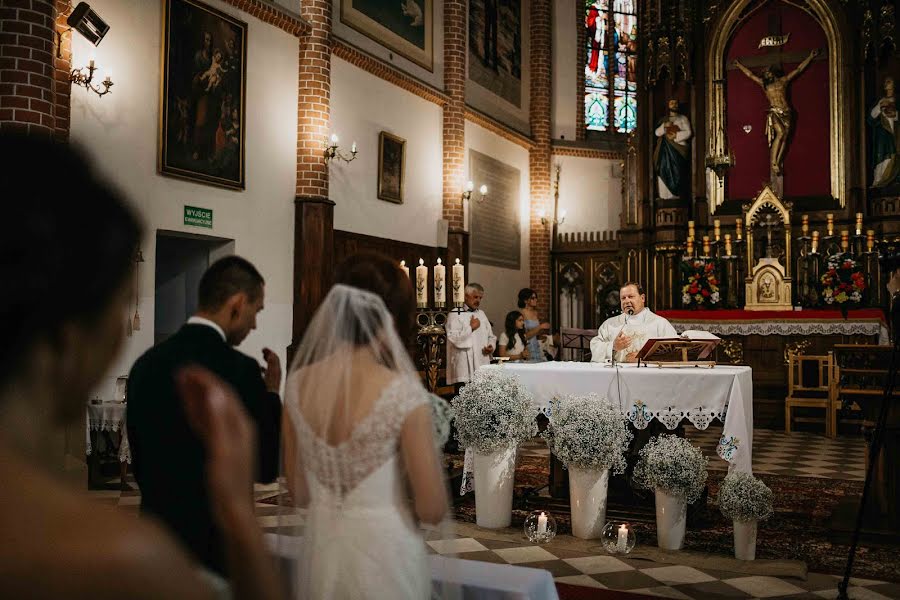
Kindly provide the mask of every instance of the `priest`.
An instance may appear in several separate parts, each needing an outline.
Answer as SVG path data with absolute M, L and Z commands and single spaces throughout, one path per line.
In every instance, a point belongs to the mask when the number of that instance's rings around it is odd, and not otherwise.
M 484 294 L 484 289 L 479 283 L 469 283 L 465 289 L 465 308 L 452 310 L 448 316 L 446 326 L 447 348 L 447 359 L 446 380 L 448 385 L 459 383 L 469 383 L 477 368 L 490 362 L 496 343 L 496 338 L 492 331 L 491 325 L 485 313 L 479 307 Z
M 621 287 L 619 292 L 622 314 L 608 319 L 600 327 L 597 335 L 590 343 L 592 362 L 605 362 L 613 358 L 618 362 L 636 362 L 638 352 L 649 339 L 678 337 L 676 331 L 668 320 L 655 314 L 645 305 L 646 300 L 643 288 L 639 283 L 628 282 Z

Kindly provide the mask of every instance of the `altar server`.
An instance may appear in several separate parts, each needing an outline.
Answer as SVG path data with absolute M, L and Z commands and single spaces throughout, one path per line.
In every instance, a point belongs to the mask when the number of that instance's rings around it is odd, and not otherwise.
M 469 283 L 465 289 L 465 306 L 461 309 L 454 309 L 449 313 L 446 326 L 447 344 L 447 363 L 446 376 L 447 384 L 468 383 L 477 368 L 490 362 L 496 343 L 496 338 L 492 331 L 491 325 L 485 313 L 479 307 L 484 294 L 484 289 L 479 283 Z
M 639 283 L 627 282 L 620 289 L 620 298 L 622 314 L 608 319 L 600 326 L 597 336 L 591 340 L 592 362 L 604 362 L 614 357 L 617 362 L 636 362 L 637 353 L 649 339 L 678 337 L 676 331 L 668 320 L 653 313 L 645 304 L 646 300 L 643 288 Z

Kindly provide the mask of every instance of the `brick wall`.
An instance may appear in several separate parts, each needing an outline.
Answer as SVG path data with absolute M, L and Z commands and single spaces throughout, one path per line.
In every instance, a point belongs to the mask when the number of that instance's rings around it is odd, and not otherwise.
M 72 30 L 67 33 L 56 38 L 60 48 L 53 51 L 54 81 L 54 136 L 61 141 L 68 141 L 70 129 L 70 111 L 71 103 L 70 99 L 72 86 L 70 79 L 70 75 L 72 68 Z M 69 29 L 66 19 L 73 9 L 72 1 L 68 0 L 55 0 L 57 12 L 56 21 L 56 32 L 65 32 Z
M 540 210 L 549 215 L 553 215 L 553 202 L 551 190 L 551 165 L 552 155 L 551 132 L 551 107 L 552 85 L 551 70 L 552 8 L 550 0 L 532 0 L 531 4 L 530 113 L 530 123 L 534 144 L 529 153 L 530 190 L 531 194 L 530 227 L 530 287 L 536 291 L 539 299 L 538 312 L 546 318 L 550 316 L 551 292 L 550 256 L 552 228 L 543 226 L 539 216 Z
M 13 130 L 50 136 L 55 132 L 54 60 L 56 40 L 55 27 L 58 3 L 54 0 L 5 0 L 0 9 L 0 130 L 5 131 Z
M 460 195 L 463 190 L 463 175 L 465 171 L 465 98 L 467 39 L 467 0 L 446 0 L 444 4 L 444 91 L 448 98 L 443 108 L 443 218 L 448 220 L 450 230 L 462 230 L 464 226 L 462 201 Z
M 296 196 L 311 198 L 328 198 L 328 167 L 323 158 L 324 144 L 330 134 L 329 114 L 330 96 L 330 84 L 332 7 L 331 0 L 308 0 L 301 4 L 301 15 L 310 25 L 309 31 L 299 37 L 298 122 L 297 173 Z

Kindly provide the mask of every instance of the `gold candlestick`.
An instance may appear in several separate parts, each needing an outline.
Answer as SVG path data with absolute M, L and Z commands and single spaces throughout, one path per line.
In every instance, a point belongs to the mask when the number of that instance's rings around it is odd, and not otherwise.
M 720 237 L 720 220 L 715 218 L 714 223 L 714 237 L 716 241 L 719 241 Z
M 826 214 L 827 220 L 827 234 L 829 237 L 834 235 L 834 231 L 833 226 L 834 225 L 833 220 L 834 215 L 831 213 Z
M 819 239 L 819 233 L 817 230 L 812 232 L 811 253 L 816 254 L 818 249 Z
M 703 255 L 705 256 L 709 256 L 710 254 L 710 240 L 709 236 L 703 236 Z
M 687 240 L 686 245 L 686 255 L 691 256 L 693 255 L 694 251 L 694 238 L 690 236 Z
M 802 233 L 804 236 L 808 234 L 809 228 L 809 216 L 807 215 L 802 215 L 802 222 L 801 229 Z
M 844 252 L 848 251 L 849 245 L 849 231 L 845 230 L 841 230 L 841 247 Z
M 867 238 L 866 245 L 869 252 L 873 251 L 875 243 L 875 230 L 867 230 Z
M 856 220 L 855 235 L 861 235 L 863 226 L 863 213 L 859 212 L 856 215 Z
M 741 218 L 737 218 L 736 221 L 736 239 L 741 241 L 742 237 L 742 226 L 743 222 Z
M 732 256 L 731 234 L 725 234 L 724 238 L 725 240 L 725 246 L 726 256 Z

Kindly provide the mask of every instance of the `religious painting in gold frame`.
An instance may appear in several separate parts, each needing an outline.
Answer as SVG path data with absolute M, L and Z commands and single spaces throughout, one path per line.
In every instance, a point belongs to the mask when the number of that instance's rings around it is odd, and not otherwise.
M 340 21 L 407 59 L 429 71 L 433 71 L 433 0 L 409 0 L 388 2 L 384 0 L 341 0 Z
M 158 140 L 158 172 L 163 175 L 234 189 L 245 189 L 245 114 L 246 102 L 247 24 L 197 0 L 163 0 L 163 37 L 161 48 L 160 122 Z
M 405 148 L 406 140 L 390 133 L 382 131 L 379 135 L 378 170 L 377 195 L 379 199 L 399 204 L 403 204 L 403 198 L 405 179 Z

